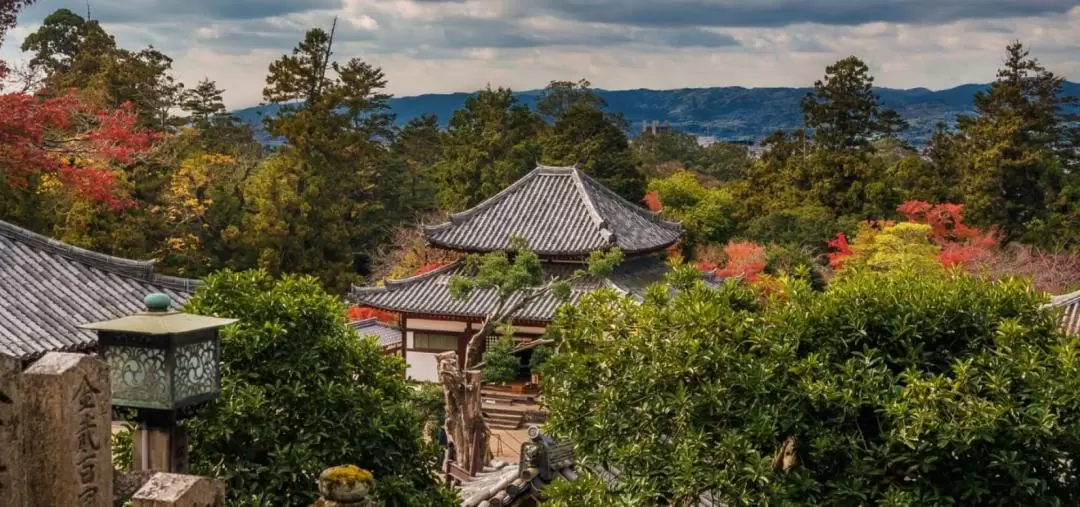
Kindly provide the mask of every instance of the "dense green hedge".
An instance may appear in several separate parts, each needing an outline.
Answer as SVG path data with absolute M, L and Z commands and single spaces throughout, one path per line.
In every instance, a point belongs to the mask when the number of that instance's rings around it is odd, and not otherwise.
M 612 293 L 597 293 L 562 311 L 560 351 L 548 365 L 543 387 L 550 410 L 549 427 L 557 436 L 575 441 L 584 460 L 620 470 L 619 488 L 609 489 L 594 477 L 553 488 L 553 505 L 672 505 L 712 489 L 726 505 L 1078 505 L 1080 498 L 1075 459 L 1080 449 L 1080 377 L 1077 340 L 1059 333 L 1055 315 L 1038 310 L 1043 298 L 1021 282 L 988 283 L 963 274 L 933 277 L 895 271 L 855 274 L 819 292 L 793 280 L 767 301 L 734 281 L 715 291 L 689 281 L 685 272 L 677 276 L 686 290 L 676 295 L 654 289 L 643 306 Z M 789 472 L 774 470 L 773 457 L 787 437 L 796 437 L 798 465 Z

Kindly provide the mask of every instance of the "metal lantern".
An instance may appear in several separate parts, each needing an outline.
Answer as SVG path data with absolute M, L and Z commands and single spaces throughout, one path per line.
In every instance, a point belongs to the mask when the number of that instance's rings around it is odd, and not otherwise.
M 78 326 L 83 329 L 94 330 L 98 332 L 98 354 L 108 363 L 112 390 L 112 402 L 114 406 L 175 413 L 184 409 L 215 399 L 220 395 L 219 328 L 233 323 L 237 320 L 196 315 L 170 310 L 171 300 L 167 294 L 153 293 L 144 299 L 147 311 L 113 320 Z

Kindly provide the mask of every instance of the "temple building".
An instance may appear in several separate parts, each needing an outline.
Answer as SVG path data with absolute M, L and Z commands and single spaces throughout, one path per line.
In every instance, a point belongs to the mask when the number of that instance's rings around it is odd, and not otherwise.
M 144 310 L 141 303 L 146 294 L 160 292 L 167 294 L 177 307 L 181 306 L 201 283 L 195 280 L 167 276 L 156 273 L 153 262 L 129 260 L 83 249 L 54 240 L 0 220 L 0 355 L 26 363 L 35 360 L 47 352 L 94 352 L 97 341 L 96 333 L 75 327 L 82 324 L 117 318 Z
M 483 253 L 509 250 L 511 237 L 525 237 L 529 247 L 541 257 L 548 275 L 565 278 L 582 267 L 590 252 L 619 247 L 627 258 L 607 279 L 582 278 L 571 287 L 573 300 L 588 291 L 607 286 L 640 299 L 648 285 L 662 279 L 668 269 L 664 250 L 676 243 L 682 234 L 681 224 L 665 221 L 657 214 L 624 199 L 574 167 L 554 167 L 540 166 L 492 197 L 470 209 L 451 216 L 447 223 L 422 228 L 423 237 L 432 246 L 465 253 Z M 384 281 L 382 286 L 352 288 L 351 299 L 358 304 L 398 313 L 408 377 L 422 381 L 437 381 L 436 354 L 455 350 L 462 359 L 468 342 L 494 304 L 495 290 L 478 291 L 463 301 L 451 297 L 449 281 L 456 274 L 467 276 L 462 260 L 407 279 Z M 514 316 L 514 332 L 519 341 L 530 341 L 543 334 L 560 304 L 553 296 L 533 301 Z

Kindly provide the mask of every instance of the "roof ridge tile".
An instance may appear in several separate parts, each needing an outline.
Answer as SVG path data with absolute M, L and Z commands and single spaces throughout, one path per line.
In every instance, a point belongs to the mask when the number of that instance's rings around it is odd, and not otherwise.
M 155 270 L 155 260 L 139 261 L 101 253 L 73 245 L 39 234 L 6 221 L 0 220 L 0 235 L 37 249 L 51 253 L 105 272 L 138 279 L 145 282 L 157 284 L 173 289 L 189 290 L 202 284 L 200 280 L 182 278 L 158 274 Z

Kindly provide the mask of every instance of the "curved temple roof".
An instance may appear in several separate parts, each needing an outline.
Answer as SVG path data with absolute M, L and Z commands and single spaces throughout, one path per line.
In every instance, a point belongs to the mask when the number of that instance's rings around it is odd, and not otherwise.
M 426 240 L 434 245 L 453 250 L 483 252 L 506 250 L 510 247 L 509 237 L 522 235 L 528 242 L 528 247 L 541 256 L 584 256 L 593 251 L 617 246 L 628 254 L 656 251 L 672 245 L 679 239 L 682 229 L 680 224 L 663 220 L 658 214 L 631 203 L 574 167 L 557 167 L 539 166 L 519 180 L 489 199 L 466 211 L 452 215 L 449 222 L 424 228 L 423 233 Z
M 177 306 L 182 305 L 201 282 L 156 274 L 152 262 L 123 259 L 75 247 L 29 231 L 0 220 L 0 355 L 28 360 L 49 351 L 69 351 L 86 349 L 96 344 L 96 333 L 75 327 L 82 324 L 117 318 L 144 311 L 143 299 L 148 293 L 159 292 L 167 293 Z
M 480 290 L 463 300 L 455 299 L 450 292 L 449 280 L 453 275 L 471 276 L 463 263 L 459 261 L 427 273 L 402 280 L 384 281 L 383 287 L 353 287 L 350 297 L 356 303 L 395 312 L 481 319 L 494 309 L 497 302 L 497 293 L 494 289 Z M 572 287 L 571 301 L 575 301 L 586 292 L 606 286 L 641 300 L 648 285 L 663 279 L 669 268 L 664 258 L 655 256 L 646 256 L 624 261 L 609 277 L 601 280 L 591 276 L 577 279 Z M 529 303 L 514 316 L 521 321 L 548 322 L 554 318 L 557 308 L 563 303 L 551 294 Z M 546 277 L 566 279 L 583 266 L 568 263 L 544 263 Z

